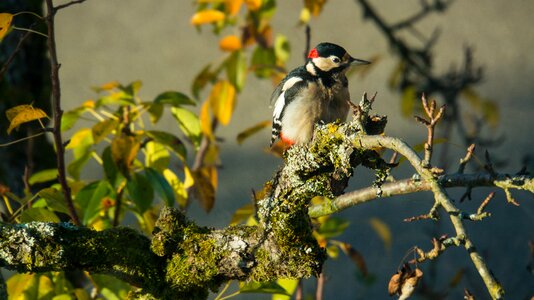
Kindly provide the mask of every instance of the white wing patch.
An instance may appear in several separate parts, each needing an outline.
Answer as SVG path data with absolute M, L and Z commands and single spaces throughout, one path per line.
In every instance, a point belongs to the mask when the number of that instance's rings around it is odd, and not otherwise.
M 280 116 L 286 104 L 285 97 L 285 91 L 292 87 L 292 86 L 298 82 L 302 81 L 303 79 L 299 77 L 294 77 L 287 80 L 282 87 L 282 92 L 277 99 L 275 103 L 275 105 L 273 113 L 273 117 L 275 120 L 280 118 Z

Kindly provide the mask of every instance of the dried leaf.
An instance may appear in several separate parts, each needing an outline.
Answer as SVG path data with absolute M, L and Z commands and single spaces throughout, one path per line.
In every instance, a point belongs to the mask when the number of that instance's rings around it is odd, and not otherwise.
M 112 157 L 117 166 L 125 175 L 129 173 L 130 167 L 132 163 L 136 157 L 140 147 L 140 142 L 136 137 L 128 135 L 121 133 L 120 135 L 116 135 L 112 141 L 111 146 L 111 151 Z
M 210 212 L 214 205 L 215 201 L 215 193 L 216 187 L 213 183 L 213 178 L 217 176 L 217 172 L 215 167 L 206 167 L 195 171 L 192 171 L 191 174 L 194 180 L 193 192 L 195 197 L 199 200 L 201 206 L 206 212 Z
M 16 128 L 22 124 L 35 120 L 48 117 L 46 113 L 42 110 L 38 108 L 35 108 L 31 105 L 21 105 L 8 109 L 6 112 L 6 116 L 10 123 L 8 130 L 7 128 L 7 133 L 10 134 L 12 130 Z
M 3 39 L 8 32 L 12 23 L 13 15 L 9 13 L 0 13 L 0 41 Z
M 191 24 L 194 25 L 201 25 L 205 24 L 218 22 L 224 20 L 226 15 L 222 12 L 217 10 L 211 9 L 206 9 L 208 10 L 203 10 L 195 13 L 191 19 Z

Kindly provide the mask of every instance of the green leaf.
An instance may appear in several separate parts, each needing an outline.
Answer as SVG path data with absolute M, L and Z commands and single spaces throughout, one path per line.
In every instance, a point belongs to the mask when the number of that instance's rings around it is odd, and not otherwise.
M 154 103 L 157 104 L 165 104 L 170 105 L 176 107 L 180 107 L 184 105 L 195 105 L 196 103 L 195 101 L 190 98 L 186 95 L 182 93 L 174 91 L 167 91 L 160 94 L 155 98 Z
M 194 96 L 194 97 L 199 98 L 200 91 L 210 82 L 215 80 L 217 74 L 211 71 L 211 66 L 209 63 L 208 65 L 204 67 L 198 75 L 197 75 L 193 81 L 192 88 L 192 92 Z
M 283 35 L 277 35 L 274 45 L 274 51 L 277 63 L 280 65 L 284 65 L 286 63 L 290 56 L 291 48 L 288 39 Z
M 121 183 L 126 179 L 120 171 L 112 157 L 111 150 L 111 146 L 109 146 L 104 149 L 102 156 L 104 172 L 107 179 L 115 189 L 118 188 Z
M 150 117 L 150 121 L 154 124 L 158 122 L 162 116 L 163 114 L 164 109 L 164 105 L 160 104 L 152 103 L 144 103 L 142 104 L 146 106 L 144 107 L 148 107 L 148 112 Z
M 276 294 L 289 295 L 284 288 L 275 282 L 258 282 L 250 281 L 252 282 L 240 283 L 239 291 L 242 293 L 259 293 Z
M 94 144 L 96 144 L 100 142 L 117 128 L 119 124 L 119 121 L 115 119 L 107 119 L 95 124 L 92 128 L 92 134 L 94 142 Z
M 283 278 L 285 279 L 279 279 L 275 282 L 279 285 L 286 291 L 286 294 L 275 294 L 272 296 L 272 300 L 289 300 L 291 299 L 291 295 L 293 295 L 298 285 L 299 281 L 298 279 L 287 279 Z
M 150 181 L 146 177 L 139 173 L 134 173 L 130 179 L 127 183 L 126 188 L 128 192 L 130 199 L 134 202 L 138 209 L 140 213 L 144 213 L 145 211 L 149 209 L 152 204 L 154 196 L 154 191 Z
M 32 274 L 16 274 L 7 279 L 7 289 L 10 297 L 7 299 L 48 299 L 50 295 L 54 292 L 53 282 L 46 275 Z
M 121 90 L 125 93 L 132 99 L 137 95 L 142 86 L 142 82 L 140 80 L 136 80 L 129 84 L 130 85 L 124 86 L 120 85 L 118 86 L 120 90 Z
M 46 113 L 42 110 L 38 108 L 35 108 L 31 105 L 21 105 L 8 109 L 6 112 L 6 116 L 10 123 L 8 130 L 7 128 L 7 133 L 10 134 L 12 130 L 18 127 L 22 124 L 39 119 L 48 117 Z
M 29 184 L 32 185 L 39 183 L 42 183 L 54 180 L 56 180 L 58 175 L 58 171 L 57 168 L 53 168 L 55 169 L 48 169 L 39 171 L 31 175 L 28 181 Z
M 133 288 L 131 286 L 116 278 L 112 276 L 99 274 L 91 274 L 91 276 L 96 283 L 96 286 L 98 286 L 102 295 L 104 299 L 111 300 L 116 300 L 127 299 L 128 292 Z
M 99 107 L 107 105 L 117 105 L 121 106 L 128 105 L 134 105 L 135 103 L 131 95 L 123 91 L 114 91 L 109 94 L 98 99 L 95 107 Z
M 82 169 L 89 160 L 91 157 L 94 151 L 89 151 L 81 154 L 83 155 L 76 158 L 68 164 L 67 169 L 68 173 L 75 179 L 78 180 L 80 179 L 81 171 Z
M 320 234 L 326 239 L 334 237 L 339 235 L 343 233 L 345 229 L 349 226 L 350 222 L 336 217 L 332 217 L 327 219 L 324 223 L 322 223 L 320 227 L 317 231 Z
M 170 160 L 170 155 L 168 151 L 165 146 L 155 141 L 151 141 L 145 144 L 145 166 L 161 171 L 167 168 L 169 164 Z
M 55 213 L 45 208 L 41 207 L 33 207 L 23 211 L 21 215 L 21 221 L 22 223 L 26 223 L 34 221 L 43 222 L 52 222 L 56 223 L 60 222 L 60 220 Z
M 232 85 L 235 86 L 238 92 L 242 92 L 241 91 L 245 83 L 247 72 L 247 68 L 246 59 L 242 52 L 243 51 L 234 51 L 225 62 L 227 77 Z
M 183 208 L 187 206 L 187 204 L 188 196 L 185 185 L 180 180 L 176 174 L 172 171 L 169 169 L 167 169 L 163 171 L 163 175 L 168 183 L 169 183 L 174 193 L 176 201 L 182 209 Z
M 199 147 L 201 138 L 201 130 L 200 121 L 197 115 L 192 112 L 188 110 L 183 108 L 174 107 L 171 108 L 171 112 L 174 117 L 178 122 L 179 126 L 182 131 L 191 141 L 197 149 Z
M 417 93 L 415 86 L 409 86 L 405 88 L 404 88 L 402 97 L 401 102 L 401 111 L 403 116 L 405 117 L 409 117 L 411 118 L 415 110 L 416 98 L 416 91 Z
M 157 131 L 153 130 L 151 131 L 146 131 L 145 134 L 152 139 L 157 142 L 164 145 L 169 147 L 173 152 L 177 154 L 179 158 L 183 161 L 185 161 L 187 156 L 186 148 L 182 141 L 177 137 L 173 134 L 162 131 Z
M 254 51 L 252 56 L 251 65 L 254 70 L 257 77 L 262 78 L 266 78 L 272 75 L 273 68 L 275 67 L 276 61 L 276 57 L 273 49 L 267 49 L 260 46 L 257 46 Z
M 67 214 L 69 214 L 69 211 L 65 202 L 63 193 L 55 188 L 50 187 L 52 188 L 47 188 L 40 190 L 37 194 L 46 201 L 47 206 L 53 210 L 59 212 Z
M 61 131 L 63 132 L 68 130 L 72 128 L 78 120 L 82 114 L 86 111 L 86 107 L 80 107 L 73 110 L 65 112 L 62 116 L 61 127 Z
M 90 224 L 93 219 L 97 216 L 99 212 L 102 207 L 102 200 L 106 197 L 112 195 L 112 190 L 110 184 L 104 180 L 93 182 L 87 185 L 79 191 L 76 195 L 76 201 L 80 206 L 82 210 L 83 214 L 83 218 L 82 223 L 86 225 Z
M 174 192 L 172 187 L 166 179 L 162 174 L 155 170 L 150 168 L 145 168 L 145 174 L 147 178 L 151 185 L 155 190 L 162 198 L 167 206 L 173 207 L 176 200 L 174 196 Z
M 265 128 L 267 128 L 271 126 L 271 122 L 270 120 L 266 120 L 256 124 L 251 127 L 248 128 L 241 132 L 237 135 L 237 142 L 238 144 L 242 144 L 246 139 Z

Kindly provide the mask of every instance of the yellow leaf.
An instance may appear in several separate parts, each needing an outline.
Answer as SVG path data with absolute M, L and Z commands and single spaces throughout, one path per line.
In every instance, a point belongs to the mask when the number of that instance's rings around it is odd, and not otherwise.
M 211 9 L 206 9 L 208 10 L 203 10 L 196 13 L 195 13 L 191 19 L 191 24 L 194 25 L 199 25 L 218 22 L 224 20 L 226 15 L 222 12 L 217 10 Z
M 9 13 L 0 13 L 0 41 L 2 40 L 7 33 L 10 27 L 13 17 L 13 15 Z
M 227 125 L 230 121 L 235 105 L 235 98 L 236 92 L 235 88 L 229 81 L 225 80 L 219 80 L 213 87 L 209 96 L 210 105 L 214 115 L 219 121 L 223 125 Z
M 194 184 L 194 179 L 192 175 L 191 171 L 187 166 L 185 167 L 184 168 L 184 172 L 185 176 L 184 183 L 184 188 L 187 188 L 185 189 L 192 187 Z
M 103 91 L 108 91 L 116 88 L 120 86 L 120 84 L 119 82 L 115 80 L 116 81 L 111 81 L 103 84 L 98 88 Z
M 255 209 L 253 204 L 246 204 L 235 211 L 232 217 L 229 225 L 237 225 L 245 221 L 250 217 L 254 215 Z
M 236 16 L 238 13 L 240 9 L 243 2 L 243 0 L 226 0 L 226 8 L 228 13 L 232 16 Z
M 217 176 L 215 167 L 206 167 L 198 170 L 192 171 L 192 175 L 194 179 L 195 183 L 193 191 L 195 196 L 199 201 L 202 208 L 207 212 L 208 212 L 212 209 L 215 202 L 215 192 L 216 188 L 213 182 L 213 178 Z
M 173 190 L 177 201 L 180 207 L 184 208 L 187 204 L 188 194 L 185 185 L 185 181 L 183 184 L 178 177 L 174 172 L 169 169 L 165 169 L 163 172 L 163 175 Z M 187 179 L 187 174 L 186 176 L 186 181 Z M 189 177 L 191 176 L 190 174 Z
M 82 105 L 83 108 L 94 109 L 95 107 L 95 101 L 91 99 L 84 101 Z
M 392 241 L 392 235 L 389 226 L 381 220 L 377 218 L 370 218 L 369 223 L 373 229 L 379 236 L 383 242 L 385 247 L 388 251 L 391 249 Z
M 311 16 L 311 13 L 309 9 L 305 7 L 301 11 L 299 19 L 301 24 L 308 24 L 310 20 Z
M 210 104 L 209 101 L 205 101 L 201 107 L 200 113 L 199 117 L 201 130 L 203 134 L 207 136 L 208 138 L 212 139 L 213 137 L 212 127 L 211 116 L 209 112 L 210 108 Z
M 6 111 L 6 116 L 10 122 L 10 125 L 6 133 L 10 134 L 13 129 L 16 128 L 22 124 L 35 120 L 48 117 L 46 113 L 42 109 L 35 108 L 31 105 L 21 105 L 11 108 Z
M 69 142 L 66 147 L 66 149 L 74 149 L 80 147 L 85 147 L 94 144 L 93 134 L 91 128 L 85 128 L 76 132 L 71 138 Z
M 112 157 L 121 171 L 128 173 L 131 165 L 137 155 L 138 151 L 140 147 L 140 142 L 136 137 L 128 135 L 123 133 L 114 137 L 111 144 L 111 149 Z
M 246 4 L 248 9 L 252 11 L 256 11 L 260 8 L 262 4 L 262 0 L 245 0 L 245 4 Z
M 221 50 L 231 52 L 238 50 L 242 48 L 241 40 L 235 35 L 229 35 L 222 38 L 219 42 L 219 46 Z

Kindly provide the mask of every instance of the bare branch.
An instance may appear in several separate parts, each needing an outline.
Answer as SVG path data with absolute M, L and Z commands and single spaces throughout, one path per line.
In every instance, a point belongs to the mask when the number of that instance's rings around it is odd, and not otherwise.
M 79 4 L 84 2 L 87 0 L 73 0 L 69 2 L 61 5 L 55 6 L 54 9 L 55 11 L 66 8 L 72 5 Z

